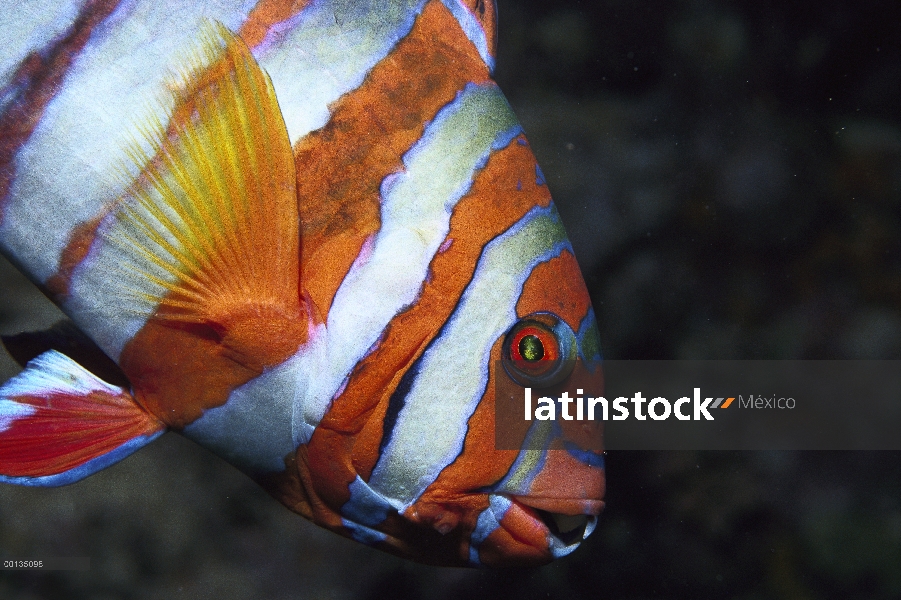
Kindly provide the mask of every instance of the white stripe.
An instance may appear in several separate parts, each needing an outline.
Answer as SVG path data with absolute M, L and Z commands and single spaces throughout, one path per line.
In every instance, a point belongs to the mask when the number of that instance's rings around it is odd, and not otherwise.
M 245 472 L 258 474 L 284 471 L 284 458 L 295 450 L 291 424 L 296 381 L 299 377 L 300 361 L 295 358 L 287 361 L 233 391 L 226 404 L 205 411 L 201 417 L 183 430 L 187 437 L 213 451 Z
M 281 107 L 292 144 L 310 132 L 324 126 L 330 118 L 329 104 L 361 85 L 367 73 L 393 49 L 397 42 L 409 33 L 426 0 L 407 0 L 388 2 L 362 2 L 358 0 L 334 0 L 330 2 L 314 2 L 298 16 L 295 27 L 277 43 L 263 43 L 253 52 L 261 66 L 269 73 Z
M 479 555 L 479 548 L 489 536 L 492 533 L 500 527 L 500 521 L 502 520 L 512 504 L 507 497 L 491 494 L 489 497 L 489 507 L 483 510 L 478 517 L 475 528 L 470 536 L 470 554 L 469 558 L 471 566 L 478 566 L 482 564 Z
M 97 216 L 105 204 L 121 194 L 126 183 L 117 173 L 130 165 L 123 150 L 143 140 L 136 127 L 154 118 L 166 124 L 174 102 L 167 90 L 174 69 L 197 47 L 196 34 L 204 20 L 216 19 L 235 29 L 246 17 L 246 9 L 229 0 L 174 0 L 163 4 L 157 0 L 136 0 L 118 8 L 111 17 L 115 24 L 98 27 L 71 67 L 57 96 L 49 103 L 31 138 L 15 156 L 16 177 L 10 190 L 6 215 L 0 229 L 0 239 L 37 280 L 44 282 L 57 271 L 59 257 L 74 227 Z M 137 169 L 132 169 L 131 176 L 137 176 Z
M 326 333 L 303 349 L 304 380 L 299 383 L 303 394 L 295 408 L 295 442 L 300 443 L 308 440 L 336 391 L 355 365 L 378 339 L 391 319 L 418 298 L 432 258 L 449 232 L 450 215 L 456 203 L 471 187 L 475 171 L 484 164 L 493 148 L 506 145 L 519 130 L 516 120 L 496 86 L 470 85 L 428 125 L 422 139 L 403 157 L 404 171 L 386 179 L 382 186 L 381 227 L 373 242 L 371 253 L 355 262 L 336 294 L 328 317 Z
M 0 88 L 7 86 L 22 60 L 33 52 L 42 50 L 71 26 L 86 0 L 20 0 L 12 7 L 5 8 L 0 23 L 0 84 Z M 4 110 L 10 97 L 4 89 L 0 99 L 0 113 Z
M 377 463 L 369 483 L 374 490 L 409 506 L 461 452 L 470 417 L 478 404 L 488 384 L 489 363 L 492 346 L 517 320 L 515 308 L 525 282 L 535 266 L 559 254 L 567 242 L 564 230 L 554 208 L 534 209 L 506 232 L 487 245 L 472 281 L 441 334 L 423 355 L 418 375 L 400 412 L 390 440 Z

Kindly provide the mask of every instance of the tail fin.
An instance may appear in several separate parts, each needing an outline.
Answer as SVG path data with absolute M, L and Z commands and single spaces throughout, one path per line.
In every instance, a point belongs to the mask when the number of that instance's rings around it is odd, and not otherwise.
M 54 486 L 72 483 L 115 463 L 147 444 L 165 431 L 165 426 L 136 403 L 128 391 L 104 382 L 72 360 L 52 349 L 29 362 L 24 371 L 0 387 L 0 482 L 34 486 Z

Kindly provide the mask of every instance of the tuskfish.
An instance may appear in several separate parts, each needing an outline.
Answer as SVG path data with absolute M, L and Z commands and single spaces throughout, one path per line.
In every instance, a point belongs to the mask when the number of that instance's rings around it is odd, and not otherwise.
M 46 335 L 22 334 L 5 341 L 26 369 L 0 387 L 0 482 L 36 486 L 67 485 L 111 465 L 171 430 L 203 445 L 245 472 L 290 509 L 328 529 L 381 549 L 427 563 L 478 566 L 540 564 L 569 553 L 593 530 L 604 500 L 604 457 L 600 451 L 562 440 L 558 425 L 535 420 L 526 447 L 498 450 L 494 439 L 496 387 L 512 381 L 519 394 L 566 382 L 587 389 L 601 385 L 598 331 L 586 288 L 540 169 L 511 109 L 491 77 L 495 54 L 496 6 L 489 0 L 40 0 L 0 11 L 0 247 L 75 323 Z

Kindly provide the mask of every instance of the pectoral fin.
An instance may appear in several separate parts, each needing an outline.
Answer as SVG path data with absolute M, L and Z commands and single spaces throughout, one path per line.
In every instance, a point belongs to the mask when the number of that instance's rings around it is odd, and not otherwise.
M 119 206 L 115 224 L 105 235 L 123 250 L 123 269 L 128 272 L 118 292 L 131 294 L 136 307 L 154 314 L 155 318 L 192 324 L 229 321 L 236 312 L 279 313 L 290 319 L 298 317 L 298 267 L 299 235 L 293 154 L 285 125 L 269 78 L 256 63 L 245 44 L 219 24 L 205 31 L 206 40 L 196 61 L 209 64 L 187 76 L 176 96 L 176 109 L 167 128 L 158 123 L 145 123 L 146 141 L 156 150 L 152 157 L 134 149 L 135 163 L 147 165 Z
M 311 317 L 299 285 L 299 228 L 293 151 L 272 84 L 244 43 L 219 24 L 202 33 L 205 40 L 193 63 L 204 66 L 188 68 L 175 94 L 175 109 L 168 124 L 146 123 L 144 129 L 153 155 L 134 150 L 134 163 L 145 166 L 102 234 L 107 243 L 119 249 L 115 268 L 120 270 L 109 291 L 146 318 L 144 325 L 124 347 L 117 361 L 132 384 L 138 403 L 177 429 L 194 421 L 206 409 L 223 404 L 232 390 L 291 357 L 307 339 Z
M 165 426 L 135 402 L 129 391 L 104 382 L 66 356 L 51 350 L 32 360 L 24 371 L 0 387 L 0 482 L 34 486 L 56 486 L 75 482 L 121 460 L 165 432 Z

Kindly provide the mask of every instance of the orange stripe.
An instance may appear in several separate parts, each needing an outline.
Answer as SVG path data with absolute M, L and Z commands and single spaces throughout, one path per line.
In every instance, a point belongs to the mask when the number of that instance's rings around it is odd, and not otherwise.
M 380 227 L 380 186 L 385 176 L 403 170 L 401 156 L 422 136 L 426 124 L 469 82 L 483 83 L 488 80 L 488 72 L 475 49 L 465 37 L 453 17 L 440 1 L 433 0 L 422 11 L 409 35 L 400 42 L 392 53 L 372 70 L 361 87 L 341 98 L 332 108 L 332 118 L 324 128 L 300 140 L 295 147 L 298 198 L 301 221 L 302 258 L 301 271 L 306 289 L 322 315 L 327 315 L 334 295 L 367 238 Z
M 269 31 L 273 26 L 285 21 L 298 14 L 309 4 L 309 0 L 260 0 L 256 6 L 250 12 L 247 19 L 240 28 L 238 34 L 250 48 L 256 48 L 265 38 Z
M 2 222 L 5 205 L 16 172 L 13 162 L 18 151 L 28 141 L 42 117 L 44 109 L 63 87 L 63 80 L 73 62 L 87 43 L 95 27 L 102 23 L 118 6 L 118 0 L 91 0 L 83 6 L 77 18 L 65 35 L 39 51 L 32 52 L 21 62 L 13 76 L 9 88 L 24 90 L 10 102 L 6 111 L 0 117 L 0 222 Z
M 68 295 L 72 277 L 77 266 L 85 259 L 96 236 L 98 228 L 103 219 L 111 209 L 113 205 L 107 205 L 100 215 L 75 227 L 71 232 L 69 240 L 61 254 L 59 267 L 56 273 L 49 278 L 46 283 L 46 290 L 59 302 L 64 301 Z
M 536 266 L 527 280 L 517 306 L 517 314 L 521 317 L 534 312 L 543 311 L 551 311 L 561 318 L 577 333 L 582 320 L 590 308 L 590 298 L 579 267 L 574 255 L 565 249 L 559 256 Z

